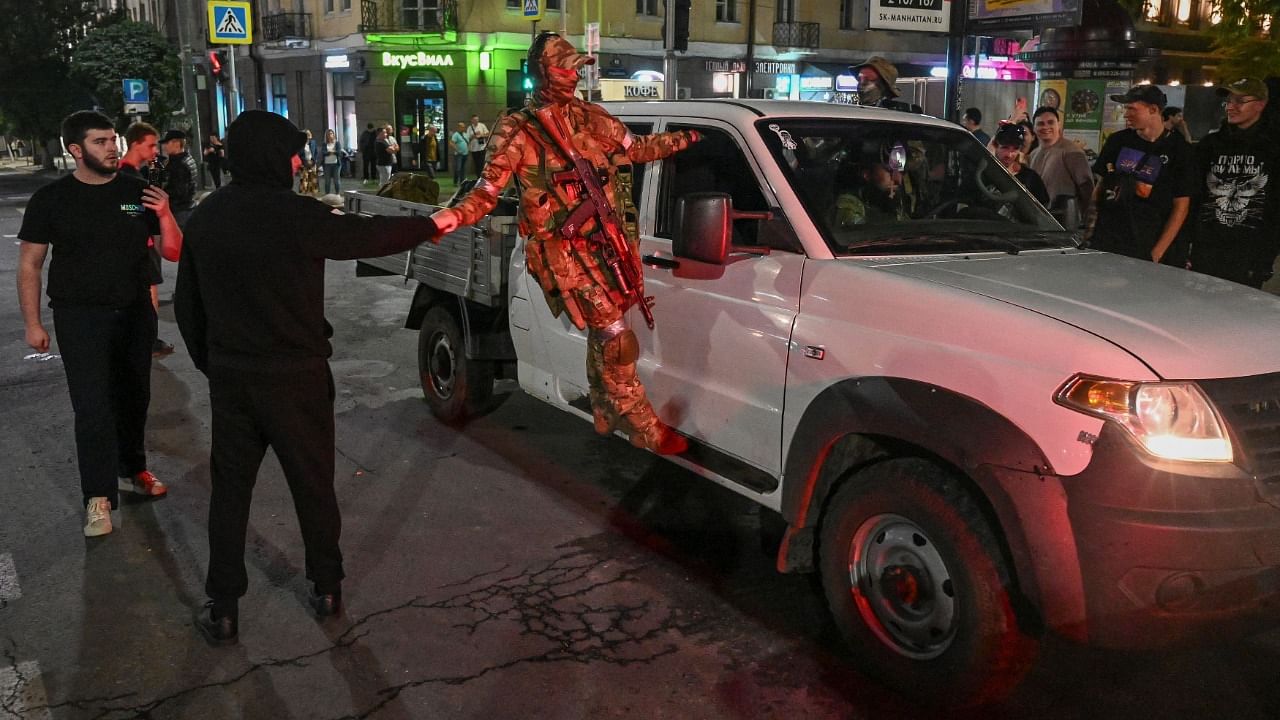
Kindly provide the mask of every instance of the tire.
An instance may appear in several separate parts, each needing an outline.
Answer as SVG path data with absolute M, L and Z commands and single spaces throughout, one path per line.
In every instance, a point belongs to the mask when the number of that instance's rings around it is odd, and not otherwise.
M 971 706 L 995 702 L 1008 695 L 1035 662 L 1039 640 L 1022 630 L 1015 612 L 1016 592 L 1011 586 L 1009 570 L 992 533 L 974 501 L 948 471 L 921 459 L 901 459 L 882 462 L 856 474 L 835 492 L 821 523 L 819 558 L 823 589 L 836 624 L 854 653 L 854 660 L 866 674 L 909 696 L 935 703 Z
M 482 413 L 492 398 L 494 386 L 495 365 L 490 362 L 467 360 L 465 353 L 465 346 L 461 330 L 453 315 L 444 307 L 436 306 L 427 311 L 420 328 L 418 348 L 418 363 L 422 390 L 433 415 L 443 422 L 450 424 L 460 424 Z

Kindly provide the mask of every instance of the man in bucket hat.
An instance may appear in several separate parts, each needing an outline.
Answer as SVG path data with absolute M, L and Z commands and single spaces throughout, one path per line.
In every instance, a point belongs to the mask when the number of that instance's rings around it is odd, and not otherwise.
M 850 73 L 858 78 L 858 104 L 864 106 L 872 106 L 917 113 L 923 112 L 920 107 L 897 99 L 900 94 L 895 86 L 898 78 L 898 69 L 883 56 L 872 56 L 862 63 L 850 66 Z
M 1195 186 L 1193 148 L 1180 134 L 1165 129 L 1162 114 L 1166 101 L 1165 94 L 1153 85 L 1136 85 L 1122 95 L 1110 95 L 1113 101 L 1123 104 L 1127 128 L 1110 135 L 1093 166 L 1093 172 L 1103 179 L 1094 192 L 1094 205 L 1097 209 L 1096 222 L 1090 234 L 1091 246 L 1131 257 L 1184 267 L 1186 258 L 1186 244 L 1182 236 Z
M 1206 136 L 1196 147 L 1198 191 L 1194 209 L 1197 232 L 1192 246 L 1191 266 L 1194 270 L 1259 288 L 1272 274 L 1273 263 L 1280 248 L 1280 233 L 1276 229 L 1280 219 L 1280 190 L 1275 177 L 1280 158 L 1275 136 L 1267 132 L 1261 119 L 1269 101 L 1268 86 L 1258 78 L 1242 77 L 1219 87 L 1216 92 L 1223 98 L 1226 120 L 1222 127 Z

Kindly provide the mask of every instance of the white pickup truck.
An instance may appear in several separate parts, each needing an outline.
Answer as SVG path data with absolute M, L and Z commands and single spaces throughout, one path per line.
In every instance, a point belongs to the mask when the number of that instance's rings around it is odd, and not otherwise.
M 819 572 L 833 616 L 863 670 L 913 694 L 975 703 L 999 698 L 1026 673 L 1045 631 L 1101 647 L 1146 647 L 1204 637 L 1233 638 L 1277 624 L 1280 581 L 1280 299 L 1195 273 L 1083 249 L 964 129 L 936 119 L 884 110 L 799 102 L 719 100 L 616 104 L 608 108 L 638 134 L 695 127 L 706 140 L 663 162 L 633 170 L 648 294 L 655 297 L 656 330 L 631 318 L 643 349 L 640 371 L 656 410 L 692 441 L 691 451 L 673 461 L 780 514 L 786 528 L 776 559 L 781 572 Z M 407 325 L 419 329 L 423 390 L 437 415 L 453 422 L 483 408 L 496 374 L 515 374 L 523 391 L 589 421 L 584 338 L 565 318 L 552 318 L 525 260 L 510 208 L 433 246 L 373 264 L 419 279 Z M 351 194 L 348 207 L 363 212 L 429 212 L 432 208 Z M 769 220 L 734 218 L 735 211 L 768 212 Z

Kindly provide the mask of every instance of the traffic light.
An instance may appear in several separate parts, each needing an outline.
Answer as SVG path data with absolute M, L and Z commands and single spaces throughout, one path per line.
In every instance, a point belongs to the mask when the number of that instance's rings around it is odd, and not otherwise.
M 208 53 L 210 71 L 216 81 L 222 81 L 227 79 L 229 70 L 225 64 L 227 59 L 225 50 L 210 50 Z
M 533 79 L 530 77 L 527 58 L 525 58 L 520 60 L 520 68 L 522 88 L 525 92 L 533 92 L 534 88 Z
M 665 48 L 667 35 L 666 16 L 670 15 L 674 21 L 674 41 L 672 49 L 678 52 L 686 52 L 688 48 L 689 25 L 691 5 L 691 0 L 664 0 L 664 19 L 662 29 L 663 40 Z M 671 9 L 674 2 L 674 10 Z

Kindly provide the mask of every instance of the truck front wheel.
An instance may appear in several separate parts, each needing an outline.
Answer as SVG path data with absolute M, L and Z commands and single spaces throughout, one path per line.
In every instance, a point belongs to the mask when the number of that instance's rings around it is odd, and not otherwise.
M 1029 670 L 1037 651 L 1037 639 L 1022 631 L 1014 609 L 1014 592 L 1006 564 L 990 529 L 974 501 L 950 472 L 922 459 L 903 459 L 881 462 L 851 477 L 834 495 L 822 521 L 820 563 L 824 591 L 835 621 L 863 671 L 887 685 L 914 697 L 926 696 L 935 702 L 971 705 L 997 701 L 1009 693 Z
M 425 314 L 420 330 L 418 348 L 418 361 L 421 384 L 424 396 L 434 415 L 443 422 L 453 424 L 460 423 L 480 413 L 492 396 L 494 384 L 494 363 L 469 360 L 466 356 L 462 332 L 453 315 L 445 307 L 433 307 Z

